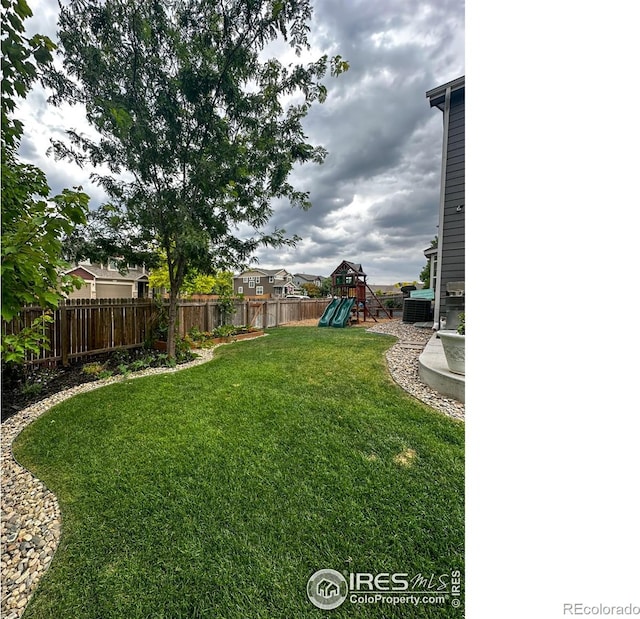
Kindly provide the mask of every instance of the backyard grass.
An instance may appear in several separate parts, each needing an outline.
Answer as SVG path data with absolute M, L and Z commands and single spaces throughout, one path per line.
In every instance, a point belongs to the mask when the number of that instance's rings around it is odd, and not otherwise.
M 273 329 L 268 337 L 221 347 L 212 362 L 176 373 L 130 380 L 74 397 L 51 410 L 26 429 L 14 443 L 15 456 L 58 495 L 64 524 L 60 546 L 24 617 L 61 619 L 214 618 L 228 619 L 330 617 L 463 617 L 463 610 L 452 605 L 420 606 L 351 603 L 348 598 L 337 610 L 323 611 L 313 606 L 306 596 L 307 579 L 318 569 L 329 568 L 343 572 L 402 572 L 414 576 L 447 575 L 464 567 L 464 426 L 412 399 L 393 383 L 385 369 L 384 352 L 395 338 L 365 333 L 363 329 L 323 329 L 313 328 Z

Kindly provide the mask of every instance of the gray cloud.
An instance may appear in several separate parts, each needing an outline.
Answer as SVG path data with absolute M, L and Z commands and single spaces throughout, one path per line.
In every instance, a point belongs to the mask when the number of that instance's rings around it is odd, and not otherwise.
M 329 97 L 325 105 L 313 108 L 306 120 L 305 127 L 311 140 L 326 147 L 330 153 L 322 166 L 307 166 L 294 173 L 295 185 L 310 191 L 313 208 L 302 214 L 283 205 L 277 207 L 273 222 L 306 240 L 296 250 L 284 253 L 262 250 L 258 256 L 265 266 L 288 266 L 283 260 L 291 260 L 302 270 L 313 273 L 315 264 L 330 263 L 332 269 L 344 259 L 359 261 L 379 284 L 415 279 L 425 264 L 422 252 L 437 232 L 439 201 L 442 134 L 442 114 L 430 108 L 425 98 L 425 90 L 463 74 L 464 8 L 462 2 L 358 2 L 346 4 L 337 0 L 324 0 L 316 4 L 315 20 L 312 26 L 317 46 L 330 54 L 339 53 L 350 62 L 350 70 L 337 80 L 328 80 Z M 338 211 L 353 223 L 338 231 L 335 215 Z M 358 197 L 370 204 L 364 213 L 358 207 Z

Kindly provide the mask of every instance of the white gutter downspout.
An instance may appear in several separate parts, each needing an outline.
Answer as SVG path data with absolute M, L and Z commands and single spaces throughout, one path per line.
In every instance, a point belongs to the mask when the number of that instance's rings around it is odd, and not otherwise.
M 439 215 L 438 247 L 437 258 L 437 277 L 435 295 L 434 320 L 434 329 L 439 330 L 440 320 L 442 277 L 441 278 L 444 227 L 445 187 L 446 181 L 448 138 L 448 132 L 450 111 L 451 87 L 446 87 L 443 120 L 442 164 Z

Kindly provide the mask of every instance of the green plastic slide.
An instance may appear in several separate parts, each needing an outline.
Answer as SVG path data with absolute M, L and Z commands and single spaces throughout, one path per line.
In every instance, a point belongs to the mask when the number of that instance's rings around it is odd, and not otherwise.
M 326 308 L 322 316 L 319 321 L 318 326 L 321 327 L 328 327 L 333 316 L 337 308 L 343 299 L 335 298 L 331 302 Z
M 348 326 L 351 315 L 351 310 L 355 302 L 355 298 L 346 298 L 341 300 L 341 302 L 338 306 L 330 321 L 330 326 L 335 327 L 343 327 Z

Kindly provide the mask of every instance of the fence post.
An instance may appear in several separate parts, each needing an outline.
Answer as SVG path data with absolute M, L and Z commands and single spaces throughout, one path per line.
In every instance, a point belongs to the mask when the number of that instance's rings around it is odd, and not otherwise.
M 60 306 L 60 336 L 61 358 L 62 365 L 66 367 L 69 363 L 68 358 L 70 350 L 70 341 L 68 331 L 68 316 L 66 304 L 63 302 Z

